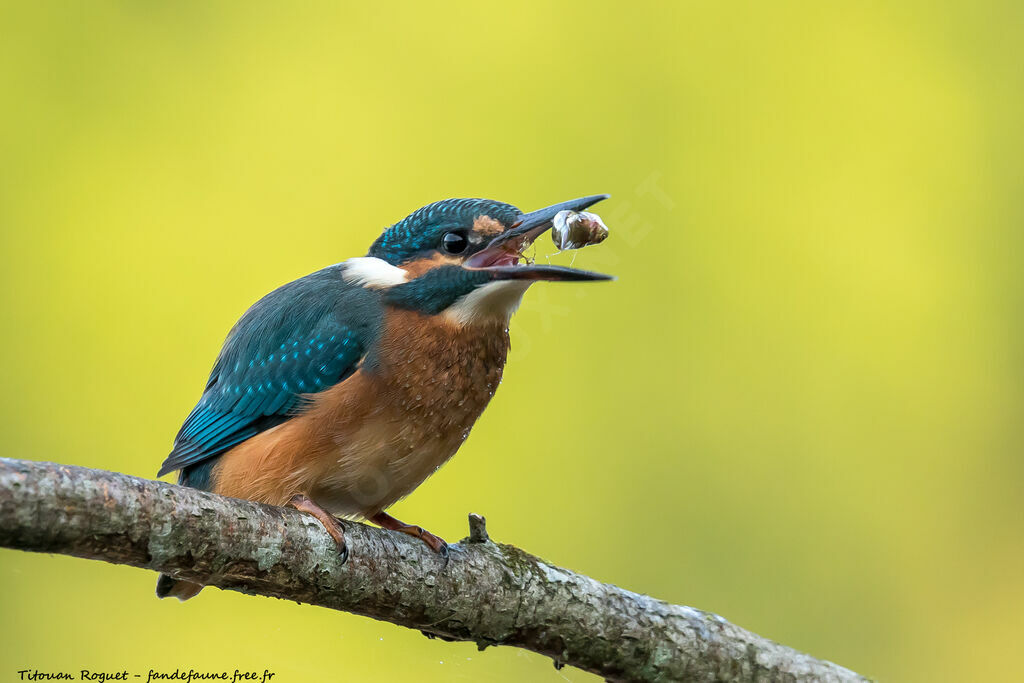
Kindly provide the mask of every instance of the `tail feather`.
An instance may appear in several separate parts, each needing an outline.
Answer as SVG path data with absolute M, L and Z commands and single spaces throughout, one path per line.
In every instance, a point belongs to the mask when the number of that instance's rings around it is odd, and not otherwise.
M 203 586 L 198 584 L 187 581 L 175 579 L 165 574 L 160 574 L 158 580 L 156 587 L 156 594 L 158 598 L 175 597 L 182 601 L 188 600 L 196 595 L 202 590 Z
M 219 458 L 213 458 L 206 461 L 185 467 L 180 472 L 178 481 L 179 485 L 211 491 L 213 482 L 212 471 Z M 175 597 L 182 601 L 188 600 L 196 595 L 202 590 L 203 586 L 192 582 L 175 579 L 168 575 L 160 573 L 156 587 L 156 594 L 158 598 Z

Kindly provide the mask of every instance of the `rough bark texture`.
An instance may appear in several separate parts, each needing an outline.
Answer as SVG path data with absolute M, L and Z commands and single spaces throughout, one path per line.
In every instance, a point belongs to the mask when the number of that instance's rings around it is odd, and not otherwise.
M 512 546 L 490 542 L 482 518 L 473 515 L 470 537 L 452 547 L 448 565 L 416 539 L 355 523 L 346 523 L 351 555 L 347 564 L 340 564 L 333 541 L 314 518 L 291 509 L 277 508 L 110 472 L 46 463 L 0 459 L 0 546 L 38 552 L 59 553 L 162 571 L 175 577 L 232 590 L 293 600 L 381 619 L 447 639 L 523 647 L 613 680 L 684 681 L 866 681 L 847 669 L 766 640 L 709 613 L 656 600 L 551 565 Z

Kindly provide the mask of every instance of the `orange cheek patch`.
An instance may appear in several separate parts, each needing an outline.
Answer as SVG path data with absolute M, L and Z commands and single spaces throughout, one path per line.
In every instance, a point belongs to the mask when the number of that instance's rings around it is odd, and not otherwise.
M 505 231 L 505 227 L 498 221 L 488 216 L 480 216 L 475 219 L 473 226 L 473 231 L 478 234 L 489 238 L 493 237 Z
M 460 265 L 461 261 L 454 257 L 438 253 L 428 257 L 419 259 L 405 263 L 401 266 L 408 274 L 408 279 L 414 279 L 436 268 L 448 265 Z

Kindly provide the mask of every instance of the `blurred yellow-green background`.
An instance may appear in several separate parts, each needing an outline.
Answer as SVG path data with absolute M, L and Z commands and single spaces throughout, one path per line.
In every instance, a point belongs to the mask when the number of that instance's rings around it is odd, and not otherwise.
M 514 351 L 502 388 L 458 456 L 393 512 L 454 541 L 466 534 L 466 512 L 486 513 L 492 535 L 601 580 L 715 612 L 763 635 L 888 681 L 1008 680 L 1017 676 L 1024 629 L 1024 408 L 1021 247 L 1024 224 L 1024 5 L 1018 2 L 788 2 L 421 4 L 127 2 L 5 2 L 0 10 L 0 245 L 3 456 L 68 462 L 152 477 L 199 392 L 227 329 L 252 301 L 279 284 L 364 251 L 382 228 L 427 202 L 450 196 L 490 196 L 529 209 L 595 191 L 614 195 L 600 210 L 614 233 L 607 243 L 576 255 L 576 264 L 620 275 L 612 285 L 534 287 L 512 325 Z M 0 681 L 15 680 L 17 669 L 271 668 L 277 683 L 323 680 L 593 680 L 523 651 L 428 641 L 421 634 L 346 614 L 212 590 L 186 604 L 155 599 L 153 573 L 81 560 L 1 551 Z

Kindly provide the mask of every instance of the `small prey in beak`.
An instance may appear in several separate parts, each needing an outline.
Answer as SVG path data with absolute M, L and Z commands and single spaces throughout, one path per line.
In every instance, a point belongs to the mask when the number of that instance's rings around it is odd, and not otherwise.
M 562 211 L 581 211 L 610 196 L 601 194 L 574 199 L 521 215 L 518 221 L 503 233 L 495 238 L 482 250 L 470 257 L 464 264 L 463 268 L 488 271 L 495 280 L 593 281 L 612 280 L 613 276 L 561 266 L 526 264 L 519 263 L 524 251 L 541 235 L 552 227 L 555 217 Z

